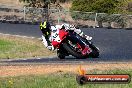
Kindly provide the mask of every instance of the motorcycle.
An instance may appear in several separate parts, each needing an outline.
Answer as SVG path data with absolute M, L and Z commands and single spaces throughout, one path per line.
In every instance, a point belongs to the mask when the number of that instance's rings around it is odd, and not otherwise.
M 58 29 L 60 30 L 58 30 L 52 34 L 52 42 L 51 42 L 54 47 L 57 48 L 57 55 L 59 59 L 64 59 L 66 55 L 67 56 L 71 55 L 73 56 L 80 59 L 91 57 L 91 58 L 95 58 L 99 57 L 99 50 L 96 46 L 95 47 L 91 41 L 89 41 L 86 39 L 82 37 L 78 34 L 72 30 Z M 87 50 L 84 50 L 85 49 Z

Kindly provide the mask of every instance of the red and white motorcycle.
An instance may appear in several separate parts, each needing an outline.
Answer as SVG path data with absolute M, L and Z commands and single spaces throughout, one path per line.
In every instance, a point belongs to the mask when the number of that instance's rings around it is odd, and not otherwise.
M 71 55 L 73 56 L 80 59 L 83 58 L 89 58 L 87 57 L 97 58 L 99 55 L 99 49 L 92 44 L 91 42 L 86 39 L 82 37 L 72 30 L 71 30 L 60 29 L 52 33 L 52 44 L 56 49 L 57 47 L 57 55 L 60 59 L 64 59 L 66 55 L 67 56 Z

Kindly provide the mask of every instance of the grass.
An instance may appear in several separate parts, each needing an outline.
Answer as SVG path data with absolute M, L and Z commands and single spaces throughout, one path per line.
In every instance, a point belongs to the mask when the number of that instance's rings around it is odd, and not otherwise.
M 59 72 L 57 73 L 45 75 L 38 75 L 40 76 L 36 75 L 23 76 L 11 77 L 1 77 L 0 80 L 0 88 L 132 88 L 132 82 L 131 82 L 128 84 L 86 84 L 81 86 L 77 84 L 76 79 L 76 74 L 70 73 Z M 117 69 L 113 70 L 101 71 L 94 70 L 90 73 L 92 74 L 96 73 L 97 74 L 118 74 L 116 73 L 125 74 L 130 74 L 132 77 L 132 70 L 122 70 Z
M 0 35 L 0 59 L 4 59 L 5 57 L 5 59 L 16 58 L 24 58 L 33 57 L 48 56 L 54 55 L 56 54 L 46 49 L 43 44 L 42 44 L 40 40 L 36 39 L 21 37 L 12 36 L 4 35 Z

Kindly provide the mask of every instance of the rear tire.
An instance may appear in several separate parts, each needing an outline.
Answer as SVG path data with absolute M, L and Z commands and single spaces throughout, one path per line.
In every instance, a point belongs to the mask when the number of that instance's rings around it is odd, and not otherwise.
M 90 48 L 92 49 L 92 53 L 91 51 L 90 55 L 93 59 L 94 58 L 98 58 L 99 56 L 99 51 L 94 45 L 90 45 Z
M 98 58 L 99 56 L 99 52 L 95 51 L 94 50 L 91 54 L 92 58 Z

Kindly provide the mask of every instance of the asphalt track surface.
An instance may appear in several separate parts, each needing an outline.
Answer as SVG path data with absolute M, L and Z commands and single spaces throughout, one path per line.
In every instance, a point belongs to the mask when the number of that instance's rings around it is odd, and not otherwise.
M 64 60 L 60 60 L 56 57 L 38 58 L 27 59 L 15 60 L 7 60 L 7 62 L 24 63 L 73 63 L 96 62 L 128 62 L 132 61 L 132 30 L 118 29 L 102 29 L 96 28 L 98 29 L 86 28 L 81 30 L 86 34 L 93 37 L 92 43 L 93 42 L 98 48 L 99 46 L 100 52 L 100 57 L 98 58 L 94 58 L 80 59 L 76 59 L 73 57 L 68 57 Z M 37 25 L 20 24 L 16 24 L 0 23 L 0 33 L 10 34 L 17 35 L 33 37 L 40 38 L 41 36 L 41 31 L 39 30 L 39 26 Z

